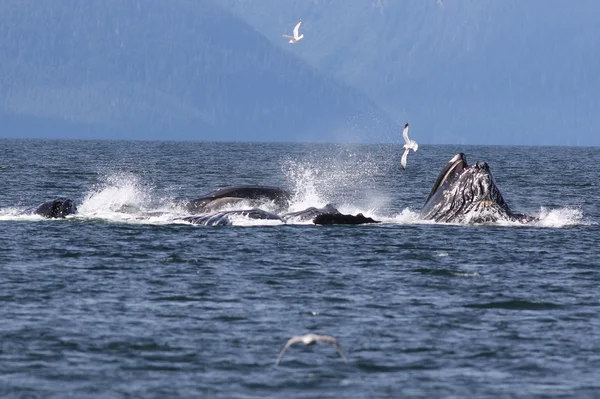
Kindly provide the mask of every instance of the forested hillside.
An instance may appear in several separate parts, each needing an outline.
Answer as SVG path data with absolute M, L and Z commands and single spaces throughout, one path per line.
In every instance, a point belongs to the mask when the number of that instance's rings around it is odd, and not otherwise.
M 389 121 L 373 103 L 358 91 L 326 78 L 295 55 L 276 46 L 244 22 L 209 0 L 34 0 L 1 0 L 0 6 L 0 137 L 47 137 L 226 140 L 329 141 L 340 139 L 355 141 L 370 140 L 374 127 L 390 126 Z

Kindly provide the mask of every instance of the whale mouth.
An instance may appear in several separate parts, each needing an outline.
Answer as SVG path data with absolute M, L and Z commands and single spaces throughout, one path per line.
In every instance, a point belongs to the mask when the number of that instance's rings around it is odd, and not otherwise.
M 484 162 L 478 162 L 470 166 L 467 163 L 466 157 L 462 152 L 454 156 L 445 166 L 440 173 L 426 201 L 420 217 L 441 222 L 457 222 L 478 223 L 495 222 L 499 220 L 514 220 L 513 215 L 498 188 L 495 182 L 488 164 Z
M 432 188 L 432 189 L 425 202 L 426 205 L 434 195 L 443 187 L 447 187 L 451 180 L 455 178 L 464 170 L 468 167 L 466 156 L 464 153 L 458 153 L 450 160 L 442 170 Z

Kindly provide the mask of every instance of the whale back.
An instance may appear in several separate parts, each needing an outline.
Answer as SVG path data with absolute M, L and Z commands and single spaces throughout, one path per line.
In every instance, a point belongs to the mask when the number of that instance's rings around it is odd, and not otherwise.
M 283 219 L 287 222 L 301 222 L 312 221 L 318 216 L 324 214 L 340 214 L 339 210 L 335 208 L 332 204 L 327 204 L 322 208 L 310 207 L 306 209 L 300 211 L 287 213 L 283 215 Z
M 273 186 L 250 185 L 241 185 L 239 186 L 232 186 L 219 189 L 187 202 L 185 206 L 188 211 L 192 213 L 207 212 L 212 211 L 222 206 L 241 202 L 243 200 L 248 200 L 256 202 L 265 201 L 273 202 L 277 208 L 284 209 L 288 207 L 292 196 L 290 192 Z
M 47 218 L 64 218 L 69 215 L 77 213 L 77 208 L 73 200 L 66 198 L 59 198 L 42 204 L 33 212 Z

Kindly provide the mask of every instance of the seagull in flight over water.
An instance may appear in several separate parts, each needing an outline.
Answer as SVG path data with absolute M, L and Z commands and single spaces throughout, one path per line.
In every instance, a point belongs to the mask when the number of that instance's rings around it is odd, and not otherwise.
M 418 145 L 415 140 L 410 140 L 408 136 L 408 133 L 409 125 L 407 122 L 404 127 L 403 133 L 403 137 L 406 144 L 402 147 L 405 149 L 401 159 L 401 165 L 403 170 L 405 171 L 406 169 L 407 157 L 410 149 L 411 149 L 416 152 L 418 149 Z
M 306 345 L 306 346 L 315 344 L 316 342 L 327 343 L 334 345 L 335 349 L 342 358 L 347 361 L 348 360 L 346 356 L 339 345 L 334 337 L 326 335 L 319 335 L 310 333 L 305 335 L 299 336 L 294 336 L 288 340 L 286 344 L 282 350 L 275 364 L 278 365 L 289 347 L 296 343 L 302 343 Z
M 282 36 L 286 38 L 290 39 L 288 43 L 294 44 L 301 40 L 304 36 L 303 34 L 299 35 L 299 28 L 302 22 L 301 18 L 294 28 L 293 32 L 293 36 L 291 36 L 283 34 Z

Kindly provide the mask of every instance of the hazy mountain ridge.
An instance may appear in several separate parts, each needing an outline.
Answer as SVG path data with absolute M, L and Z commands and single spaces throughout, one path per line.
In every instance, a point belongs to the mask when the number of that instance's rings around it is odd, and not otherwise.
M 208 0 L 177 0 L 170 2 L 155 0 L 91 0 L 35 1 L 5 0 L 0 5 L 0 74 L 0 124 L 5 126 L 0 136 L 99 137 L 115 138 L 227 140 L 329 141 L 345 136 L 356 141 L 368 139 L 360 129 L 370 123 L 390 124 L 383 113 L 358 91 L 325 78 L 298 58 L 274 46 L 249 26 Z M 40 132 L 39 127 L 44 125 L 52 127 Z
M 600 4 L 591 0 L 583 0 L 575 3 L 552 0 L 519 1 L 515 0 L 445 0 L 440 4 L 434 0 L 374 1 L 349 2 L 342 0 L 283 2 L 275 0 L 222 0 L 223 6 L 245 19 L 275 43 L 284 46 L 278 35 L 288 30 L 299 17 L 303 18 L 305 38 L 296 51 L 313 66 L 322 72 L 362 90 L 399 123 L 409 119 L 423 142 L 489 144 L 600 144 L 600 136 L 595 133 L 600 126 L 600 115 L 595 111 L 600 102 L 600 80 L 595 77 L 600 64 L 600 33 L 596 22 Z

